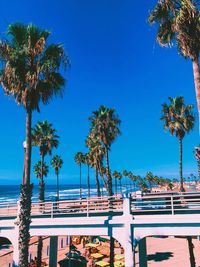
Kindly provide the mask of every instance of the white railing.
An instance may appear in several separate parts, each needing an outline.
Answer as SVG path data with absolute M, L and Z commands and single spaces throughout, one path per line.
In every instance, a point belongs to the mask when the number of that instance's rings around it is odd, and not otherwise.
M 172 193 L 154 194 L 147 194 L 143 196 L 139 196 L 133 195 L 128 200 L 126 197 L 126 201 L 127 205 L 123 205 L 123 200 L 120 195 L 116 196 L 108 197 L 95 197 L 86 199 L 68 200 L 63 200 L 56 202 L 44 202 L 40 203 L 38 202 L 32 203 L 31 214 L 32 217 L 44 218 L 67 217 L 83 216 L 87 217 L 92 216 L 98 216 L 105 215 L 112 211 L 114 215 L 119 215 L 123 213 L 127 214 L 127 210 L 129 210 L 131 215 L 143 215 L 166 214 L 176 215 L 177 214 L 200 214 L 200 193 L 196 192 L 190 193 L 178 193 L 170 192 Z M 15 203 L 0 203 L 0 219 L 3 219 L 12 217 L 16 217 L 19 210 L 19 206 Z M 129 205 L 130 209 L 125 208 Z
M 177 193 L 171 192 L 173 193 L 157 194 L 150 194 L 143 196 L 138 196 L 140 197 L 135 196 L 131 197 L 131 211 L 133 215 L 140 214 L 170 214 L 174 215 L 179 214 L 191 214 L 193 213 L 200 214 L 200 193 L 196 192 L 188 193 Z
M 55 218 L 53 217 L 72 216 L 88 216 L 96 215 L 96 216 L 107 213 L 111 211 L 115 213 L 118 212 L 122 212 L 122 197 L 118 196 L 112 197 L 98 197 L 85 199 L 71 200 L 63 200 L 56 202 L 43 202 L 39 203 L 39 202 L 32 203 L 31 214 L 32 217 L 48 217 Z M 10 217 L 17 216 L 18 207 L 16 203 L 7 204 L 0 204 L 0 217 Z

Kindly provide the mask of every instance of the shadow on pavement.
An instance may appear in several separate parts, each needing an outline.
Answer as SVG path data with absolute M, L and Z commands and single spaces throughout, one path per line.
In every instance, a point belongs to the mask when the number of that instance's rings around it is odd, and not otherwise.
M 173 253 L 171 252 L 156 252 L 158 253 L 148 255 L 147 258 L 148 261 L 152 260 L 153 261 L 159 262 L 162 261 L 167 260 L 172 257 L 173 257 Z

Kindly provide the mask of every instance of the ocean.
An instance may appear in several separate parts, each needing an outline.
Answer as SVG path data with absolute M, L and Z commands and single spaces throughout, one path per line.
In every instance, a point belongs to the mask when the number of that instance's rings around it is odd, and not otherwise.
M 19 200 L 20 190 L 20 186 L 18 185 L 0 185 L 0 203 L 5 202 L 15 202 Z M 60 185 L 59 189 L 59 194 L 60 200 L 67 199 L 75 199 L 80 197 L 80 190 L 79 185 Z M 55 200 L 56 196 L 57 189 L 56 185 L 46 185 L 45 190 L 45 200 L 47 201 L 51 201 Z M 33 202 L 38 201 L 38 186 L 34 185 L 32 200 Z M 82 189 L 82 197 L 85 198 L 88 196 L 88 190 L 86 185 L 84 186 L 83 184 Z M 96 196 L 96 190 L 97 192 L 95 185 L 91 185 L 90 194 L 92 196 Z M 103 195 L 106 195 L 106 191 L 104 187 L 101 191 Z

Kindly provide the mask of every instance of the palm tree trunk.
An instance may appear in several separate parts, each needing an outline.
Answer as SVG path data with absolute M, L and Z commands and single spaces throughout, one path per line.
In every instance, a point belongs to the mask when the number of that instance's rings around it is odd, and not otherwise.
M 26 110 L 26 140 L 25 161 L 23 180 L 23 184 L 21 186 L 20 204 L 19 225 L 19 266 L 22 267 L 27 267 L 28 265 L 29 246 L 30 236 L 29 230 L 31 221 L 30 217 L 31 211 L 31 203 L 32 189 L 33 185 L 31 184 L 30 183 L 30 178 L 31 156 L 31 130 L 32 112 L 30 108 Z
M 194 80 L 195 86 L 196 95 L 197 103 L 199 118 L 199 134 L 200 132 L 200 72 L 198 58 L 197 58 L 192 61 L 193 67 Z
M 103 184 L 108 192 L 108 190 L 107 187 L 108 189 L 107 185 L 106 181 L 105 181 L 103 173 L 99 170 L 101 170 L 101 166 L 98 160 L 98 167 L 101 178 L 102 178 Z
M 41 158 L 41 166 L 42 170 L 41 175 L 40 187 L 39 192 L 39 200 L 40 202 L 44 202 L 45 198 L 45 185 L 43 177 L 43 170 L 44 160 L 44 156 L 42 153 Z
M 88 197 L 90 197 L 90 168 L 88 163 Z
M 192 237 L 190 236 L 187 237 L 188 245 L 189 252 L 190 258 L 190 266 L 192 267 L 196 267 L 195 258 L 193 248 L 194 247 L 192 241 Z
M 42 256 L 43 242 L 43 237 L 39 236 L 38 238 L 37 253 L 37 267 L 41 267 L 42 261 Z
M 57 201 L 59 201 L 59 173 L 60 172 L 56 171 L 57 183 Z
M 182 138 L 180 138 L 179 141 L 179 151 L 180 153 L 179 164 L 180 180 L 180 191 L 182 192 L 186 191 L 184 190 L 183 181 L 183 170 L 182 165 L 183 151 L 182 142 Z
M 198 177 L 200 181 L 200 161 L 199 159 L 197 163 L 198 165 Z
M 121 196 L 122 194 L 122 183 L 120 178 L 120 186 Z
M 117 178 L 115 178 L 115 193 L 117 196 Z
M 44 160 L 44 156 L 42 153 L 41 158 L 41 166 L 42 170 L 41 175 L 41 180 L 39 184 L 39 200 L 41 203 L 42 206 L 42 202 L 44 202 L 45 198 L 45 185 L 43 177 L 43 168 Z M 38 238 L 37 251 L 37 267 L 41 267 L 42 259 L 42 255 L 43 241 L 43 237 L 39 236 Z M 42 212 L 43 210 L 43 208 L 41 205 L 40 209 Z
M 45 188 L 45 184 L 44 180 L 41 179 L 40 183 L 39 184 L 39 200 L 40 202 L 44 202 L 44 198 Z
M 114 267 L 114 241 L 115 241 L 113 237 L 111 235 L 110 240 L 110 267 Z
M 82 197 L 82 176 L 81 163 L 80 164 L 80 200 Z
M 98 170 L 97 165 L 95 169 L 96 175 L 96 182 L 97 192 L 97 196 L 100 197 L 101 195 L 100 188 L 100 184 L 98 174 Z
M 106 171 L 107 183 L 108 191 L 108 195 L 111 196 L 113 195 L 112 186 L 112 178 L 110 174 L 109 160 L 108 149 L 109 148 L 105 147 L 106 153 Z

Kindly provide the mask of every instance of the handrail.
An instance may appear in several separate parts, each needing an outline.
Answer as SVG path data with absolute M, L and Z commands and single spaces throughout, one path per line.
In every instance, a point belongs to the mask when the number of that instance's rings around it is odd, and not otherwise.
M 143 196 L 132 196 L 131 199 L 131 210 L 132 214 L 150 214 L 148 213 L 154 214 L 158 213 L 159 214 L 164 214 L 169 213 L 173 215 L 184 213 L 185 214 L 190 214 L 196 212 L 196 213 L 200 213 L 200 193 L 196 192 L 192 192 L 190 193 L 186 192 L 182 193 L 183 192 L 177 192 L 175 195 L 173 191 L 173 194 L 155 194 L 151 194 Z
M 99 216 L 108 213 L 112 211 L 114 216 L 119 214 L 123 212 L 123 199 L 121 195 L 117 195 L 110 197 L 95 197 L 80 199 L 72 199 L 56 201 L 38 202 L 32 202 L 31 213 L 32 217 L 48 217 L 53 218 L 61 216 L 87 216 L 85 217 L 94 216 Z M 177 192 L 171 194 L 152 194 L 141 196 L 130 196 L 129 200 L 130 200 L 131 213 L 139 215 L 142 214 L 170 214 L 174 215 L 183 213 L 186 214 L 195 213 L 195 212 L 200 214 L 200 192 L 183 193 Z M 11 217 L 16 217 L 18 212 L 18 205 L 15 203 L 0 203 L 0 218 Z

